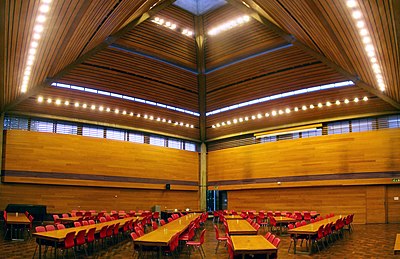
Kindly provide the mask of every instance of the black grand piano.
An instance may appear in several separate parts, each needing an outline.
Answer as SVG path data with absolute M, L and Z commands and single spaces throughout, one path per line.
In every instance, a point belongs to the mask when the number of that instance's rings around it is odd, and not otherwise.
M 23 213 L 26 211 L 27 211 L 34 217 L 34 221 L 38 221 L 43 222 L 46 217 L 47 213 L 46 212 L 46 206 L 44 205 L 21 204 L 20 204 L 8 204 L 5 210 L 8 212 L 14 212 Z

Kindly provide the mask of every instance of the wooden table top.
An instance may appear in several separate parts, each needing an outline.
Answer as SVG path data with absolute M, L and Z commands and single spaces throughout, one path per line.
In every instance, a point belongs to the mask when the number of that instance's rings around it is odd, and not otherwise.
M 236 220 L 234 219 L 239 220 L 245 220 L 239 215 L 225 215 L 225 219 L 228 220 Z
M 18 215 L 15 213 L 7 213 L 7 224 L 30 224 L 30 222 L 29 220 L 24 213 L 18 213 Z
M 92 228 L 96 228 L 96 233 L 100 232 L 100 231 L 102 227 L 120 223 L 120 228 L 128 221 L 132 219 L 135 221 L 144 219 L 140 217 L 129 217 L 122 219 L 116 220 L 100 223 L 78 227 L 69 228 L 58 230 L 51 231 L 47 232 L 41 232 L 33 233 L 32 235 L 37 238 L 51 240 L 61 242 L 59 241 L 63 241 L 67 234 L 68 233 L 73 231 L 77 232 L 74 234 L 76 234 L 81 230 L 85 229 L 87 231 Z
M 394 254 L 397 255 L 395 254 L 400 254 L 400 234 L 397 234 L 396 237 L 394 248 Z
M 277 216 L 279 217 L 274 217 L 274 219 L 275 219 L 277 223 L 283 223 L 296 222 L 297 220 L 292 218 L 281 216 Z
M 229 234 L 235 235 L 255 235 L 257 234 L 257 230 L 248 222 L 245 220 L 229 220 L 227 221 L 229 232 Z
M 83 216 L 76 216 L 74 217 L 60 218 L 58 219 L 62 222 L 73 222 L 78 221 L 78 220 L 83 218 Z
M 341 216 L 336 216 L 326 219 L 312 223 L 308 224 L 304 226 L 288 230 L 288 233 L 291 234 L 317 234 L 318 230 L 318 229 L 321 225 L 325 225 L 332 222 L 335 223 L 337 219 L 341 218 L 343 216 L 339 215 Z
M 244 254 L 253 253 L 251 254 L 268 253 L 277 252 L 277 248 L 271 243 L 261 235 L 239 235 L 235 236 L 231 236 L 233 247 L 235 254 Z
M 154 246 L 167 246 L 171 240 L 177 233 L 181 233 L 186 230 L 190 223 L 201 215 L 197 213 L 193 213 L 179 218 L 168 223 L 163 226 L 161 226 L 157 229 L 142 236 L 135 240 L 134 243 L 139 245 Z

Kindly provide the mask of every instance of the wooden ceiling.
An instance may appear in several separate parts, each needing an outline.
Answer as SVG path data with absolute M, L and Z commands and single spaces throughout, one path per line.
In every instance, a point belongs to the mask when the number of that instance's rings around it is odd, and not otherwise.
M 39 12 L 40 0 L 7 0 L 1 2 L 0 19 L 0 84 L 1 90 L 0 103 L 2 111 L 9 113 L 15 112 L 108 124 L 199 140 L 201 130 L 206 130 L 206 140 L 297 124 L 396 112 L 400 109 L 400 0 L 357 0 L 369 30 L 386 85 L 386 91 L 380 92 L 374 73 L 355 24 L 345 0 L 268 0 L 227 0 L 225 5 L 204 14 L 199 25 L 196 16 L 174 5 L 172 0 L 161 1 L 155 0 L 65 1 L 53 0 L 33 65 L 27 93 L 21 93 L 21 85 L 36 17 Z M 206 112 L 268 96 L 351 79 L 356 85 L 288 97 L 207 116 L 204 129 L 200 129 L 200 117 L 186 113 L 161 107 L 166 105 L 198 113 L 205 107 Z M 369 97 L 367 102 L 350 103 L 270 117 L 217 128 L 210 126 L 239 118 L 313 104 Z M 50 86 L 53 81 L 110 92 L 162 104 L 157 106 L 97 94 Z M 250 15 L 250 22 L 213 36 L 206 34 L 210 29 L 243 15 Z M 65 101 L 96 106 L 96 110 L 36 102 L 39 96 Z M 177 24 L 177 29 L 172 30 L 152 22 L 156 16 Z M 199 85 L 199 64 L 205 63 L 205 86 Z M 118 109 L 121 113 L 98 111 L 100 106 Z M 198 33 L 191 37 L 181 34 L 184 28 Z M 184 126 L 160 122 L 157 118 L 178 122 Z M 199 95 L 206 94 L 206 103 L 200 103 Z M 154 120 L 144 119 L 144 115 L 153 116 Z M 205 45 L 197 45 L 202 39 Z M 136 116 L 127 116 L 131 112 Z

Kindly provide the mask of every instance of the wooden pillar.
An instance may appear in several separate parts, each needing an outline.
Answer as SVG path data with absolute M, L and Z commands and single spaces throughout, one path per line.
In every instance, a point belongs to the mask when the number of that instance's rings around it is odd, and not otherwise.
M 206 87 L 205 64 L 204 39 L 205 32 L 204 34 L 203 16 L 196 16 L 194 25 L 195 31 L 196 50 L 197 60 L 197 69 L 198 75 L 197 77 L 198 87 L 199 115 L 200 113 L 199 122 L 199 126 L 201 145 L 200 151 L 199 186 L 199 190 L 200 210 L 206 210 L 206 202 L 207 180 L 207 151 L 205 142 L 206 138 Z

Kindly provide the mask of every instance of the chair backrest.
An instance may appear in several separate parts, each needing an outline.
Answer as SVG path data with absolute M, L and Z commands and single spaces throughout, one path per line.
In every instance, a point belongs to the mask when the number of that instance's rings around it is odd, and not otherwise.
M 100 231 L 99 237 L 102 239 L 106 237 L 107 236 L 107 232 L 108 226 L 103 226 Z
M 105 217 L 100 217 L 100 219 L 99 219 L 101 223 L 106 222 L 107 221 Z
M 267 238 L 267 241 L 272 234 L 271 232 L 267 232 L 264 237 L 265 237 L 266 240 Z
M 138 236 L 135 232 L 131 232 L 130 235 L 133 241 L 135 241 L 138 237 Z
M 164 219 L 161 219 L 160 222 L 161 226 L 165 225 L 166 223 Z
M 52 214 L 54 222 L 59 222 L 59 216 L 55 214 L 53 216 Z
M 88 221 L 85 220 L 81 222 L 82 227 L 83 226 L 85 226 L 89 225 Z
M 119 231 L 120 223 L 116 223 L 113 230 L 114 230 L 114 234 L 113 232 L 114 235 L 118 235 Z
M 215 225 L 213 225 L 215 230 L 216 239 L 220 238 L 219 237 L 219 231 L 217 226 Z
M 81 223 L 76 221 L 74 223 L 75 228 L 76 227 L 81 227 Z
M 85 244 L 86 240 L 85 241 L 86 230 L 84 229 L 82 230 L 80 230 L 77 234 L 75 240 L 75 244 L 77 245 L 81 245 Z
M 55 226 L 53 225 L 47 225 L 45 227 L 47 232 L 48 231 L 54 231 L 55 230 Z
M 279 211 L 275 211 L 275 216 L 281 216 L 281 212 Z
M 31 223 L 33 222 L 34 218 L 32 215 L 29 215 L 28 218 Z
M 63 224 L 57 224 L 56 226 L 58 230 L 63 229 L 65 229 L 65 225 Z
M 318 235 L 318 239 L 320 239 L 324 237 L 324 225 L 322 225 L 318 228 L 317 237 Z
M 63 215 L 62 213 L 62 218 L 68 218 L 69 216 L 69 214 L 65 213 Z
M 159 212 L 154 212 L 152 216 L 153 219 L 158 219 L 159 217 Z
M 114 225 L 109 225 L 107 229 L 107 234 L 106 232 L 107 237 L 111 237 L 113 233 L 114 229 Z
M 281 241 L 279 237 L 278 239 L 277 237 L 273 240 L 272 244 L 276 247 L 278 247 Z
M 152 225 L 153 230 L 159 229 L 158 228 L 158 224 L 154 221 L 153 220 Z
M 294 227 L 294 225 L 292 224 L 288 224 L 288 229 L 293 229 Z
M 271 234 L 267 240 L 271 243 L 273 243 L 274 239 L 275 239 L 275 235 Z
M 89 225 L 91 225 L 95 224 L 95 221 L 91 219 L 88 221 Z
M 86 238 L 86 242 L 90 243 L 94 241 L 95 240 L 95 236 L 96 228 L 94 227 L 92 228 L 90 228 L 87 233 Z
M 35 229 L 36 232 L 46 232 L 46 228 L 43 226 L 36 226 Z
M 170 222 L 174 220 L 170 217 L 168 217 L 167 221 L 168 219 L 168 222 Z
M 77 216 L 83 216 L 83 212 L 79 211 L 78 211 L 74 214 Z
M 200 235 L 200 244 L 202 245 L 204 243 L 205 239 L 205 235 L 206 229 L 203 229 Z
M 68 233 L 67 233 L 65 238 L 64 241 L 64 248 L 66 249 L 71 248 L 75 246 L 74 237 L 75 239 L 75 231 L 73 231 Z
M 105 219 L 106 217 L 106 221 L 112 221 L 113 220 L 110 215 L 106 215 Z

